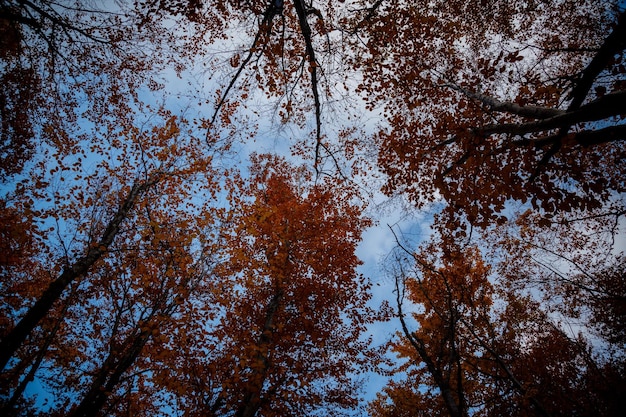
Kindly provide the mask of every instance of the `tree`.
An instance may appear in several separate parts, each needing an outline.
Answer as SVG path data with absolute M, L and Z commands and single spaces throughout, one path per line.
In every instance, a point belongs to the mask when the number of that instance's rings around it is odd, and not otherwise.
M 47 380 L 47 372 L 37 372 L 40 367 L 59 376 L 68 371 L 72 374 L 67 385 L 56 387 L 59 402 L 65 392 L 75 390 L 70 401 L 60 408 L 71 406 L 83 391 L 84 376 L 77 375 L 75 365 L 98 369 L 98 346 L 108 351 L 102 330 L 117 319 L 136 324 L 143 319 L 145 328 L 137 325 L 137 334 L 132 335 L 133 324 L 111 326 L 124 331 L 118 335 L 114 329 L 111 343 L 126 344 L 116 339 L 126 339 L 128 345 L 137 348 L 111 353 L 101 366 L 102 380 L 92 382 L 93 389 L 85 394 L 91 413 L 96 413 L 106 399 L 98 387 L 115 388 L 120 378 L 138 357 L 148 341 L 145 327 L 158 326 L 190 289 L 184 284 L 192 278 L 187 270 L 192 259 L 210 246 L 209 230 L 214 217 L 209 203 L 216 189 L 210 157 L 204 156 L 197 139 L 178 127 L 186 122 L 164 113 L 165 124 L 145 131 L 132 126 L 122 133 L 126 139 L 121 167 L 104 155 L 95 173 L 84 175 L 80 163 L 70 168 L 62 167 L 61 183 L 75 183 L 61 196 L 56 192 L 48 199 L 47 181 L 29 182 L 12 197 L 18 204 L 39 199 L 36 209 L 31 202 L 26 207 L 39 250 L 32 252 L 30 262 L 40 261 L 41 278 L 35 282 L 29 271 L 21 275 L 11 275 L 6 284 L 16 282 L 11 287 L 3 288 L 5 300 L 16 300 L 4 310 L 8 318 L 1 343 L 7 384 L 2 387 L 8 410 L 17 405 L 23 388 L 36 374 Z M 50 217 L 54 220 L 62 251 L 56 249 L 46 230 L 38 230 L 37 222 L 45 224 Z M 123 300 L 102 298 L 101 294 L 116 285 L 128 289 Z M 79 353 L 72 349 L 66 352 L 69 357 L 64 358 L 57 348 L 65 343 L 87 350 Z M 155 257 L 166 265 L 156 263 L 151 267 L 140 262 L 141 256 Z M 164 294 L 153 295 L 146 287 L 157 286 L 160 281 Z M 43 175 L 50 175 L 48 167 L 43 163 Z M 70 234 L 67 241 L 62 240 L 68 229 Z M 45 202 L 54 200 L 55 204 L 46 207 Z M 154 269 L 162 269 L 162 277 Z M 203 201 L 191 201 L 192 196 Z M 54 166 L 52 175 L 60 168 Z
M 525 203 L 548 214 L 599 209 L 616 193 L 624 193 L 623 141 L 625 20 L 622 6 L 615 2 L 578 2 L 562 1 L 547 3 L 530 0 L 516 3 L 493 1 L 478 4 L 454 1 L 381 4 L 367 23 L 369 55 L 363 62 L 365 80 L 362 87 L 372 105 L 382 105 L 390 127 L 379 133 L 379 164 L 388 176 L 386 193 L 404 193 L 421 208 L 441 195 L 447 204 L 445 213 L 453 229 L 464 221 L 483 227 L 506 220 L 502 212 L 510 200 Z
M 16 187 L 13 204 L 25 204 L 24 214 L 33 222 L 44 221 L 53 210 L 39 210 L 32 207 L 52 201 L 49 195 L 44 196 L 55 172 L 82 171 L 82 160 L 104 155 L 120 143 L 110 144 L 109 138 L 132 125 L 133 106 L 140 106 L 136 92 L 141 86 L 150 84 L 148 67 L 156 66 L 161 61 L 129 52 L 128 45 L 146 40 L 146 33 L 135 29 L 134 17 L 125 10 L 128 5 L 120 3 L 115 10 L 103 10 L 86 6 L 45 1 L 18 1 L 3 2 L 0 6 L 1 29 L 4 35 L 0 51 L 4 64 L 0 74 L 7 87 L 0 98 L 2 146 L 2 167 L 0 178 L 3 182 L 17 174 L 23 174 Z M 140 179 L 131 186 L 114 214 L 96 245 L 86 250 L 84 256 L 71 263 L 66 258 L 66 268 L 8 335 L 3 335 L 0 367 L 4 368 L 10 358 L 72 280 L 81 275 L 102 255 L 104 249 L 110 245 L 124 219 L 139 197 L 156 179 Z M 28 172 L 22 173 L 23 166 L 31 157 L 37 165 Z M 32 228 L 37 238 L 44 240 L 43 231 Z M 35 139 L 40 140 L 37 155 L 33 153 Z M 150 35 L 155 46 L 161 40 Z M 90 122 L 96 123 L 92 128 L 83 128 Z M 76 183 L 88 178 L 76 176 Z
M 622 404 L 606 390 L 613 382 L 616 393 L 624 389 L 622 363 L 604 359 L 592 353 L 586 338 L 582 334 L 572 339 L 543 311 L 540 304 L 530 298 L 490 282 L 490 268 L 485 264 L 476 248 L 447 248 L 443 251 L 431 243 L 409 259 L 416 267 L 414 272 L 405 270 L 401 262 L 398 266 L 397 287 L 398 315 L 402 325 L 401 337 L 390 345 L 398 356 L 407 360 L 396 369 L 406 375 L 404 380 L 390 383 L 371 405 L 371 411 L 377 416 L 398 415 L 529 415 L 548 416 L 588 414 L 614 415 Z M 403 304 L 405 299 L 412 303 L 412 317 L 418 327 L 413 331 Z
M 208 340 L 206 357 L 195 355 L 176 358 L 177 366 L 163 369 L 163 383 L 178 384 L 186 414 L 250 416 L 337 414 L 357 407 L 358 392 L 351 375 L 362 370 L 377 357 L 362 335 L 373 314 L 366 307 L 369 285 L 355 271 L 359 261 L 354 252 L 362 230 L 370 222 L 362 218 L 361 207 L 353 204 L 354 190 L 333 180 L 312 184 L 308 173 L 274 157 L 256 157 L 251 168 L 251 182 L 236 176 L 231 184 L 230 198 L 232 210 L 226 218 L 225 253 L 226 261 L 216 266 L 215 272 L 219 277 L 217 291 L 222 312 L 208 322 L 201 338 Z
M 513 305 L 501 319 L 502 323 L 528 323 L 506 333 L 489 319 L 485 322 L 495 344 L 484 344 L 479 357 L 490 357 L 495 366 L 491 372 L 476 365 L 460 373 L 469 381 L 482 374 L 483 398 L 507 398 L 491 408 L 478 408 L 496 415 L 534 412 L 539 414 L 588 413 L 589 407 L 576 400 L 584 393 L 600 412 L 610 415 L 621 406 L 606 395 L 610 383 L 623 388 L 622 347 L 605 339 L 606 352 L 594 345 L 597 324 L 606 336 L 619 334 L 624 293 L 614 271 L 624 269 L 617 240 L 624 211 L 623 93 L 624 87 L 624 9 L 617 2 L 498 2 L 454 2 L 378 3 L 361 26 L 366 28 L 369 53 L 360 61 L 365 75 L 361 88 L 372 107 L 382 106 L 386 124 L 376 135 L 380 145 L 378 163 L 387 176 L 386 194 L 407 197 L 419 209 L 441 210 L 435 215 L 435 230 L 442 235 L 430 251 L 441 256 L 426 263 L 436 270 L 449 267 L 449 253 L 465 245 L 490 246 L 487 261 L 498 273 L 488 280 L 499 289 L 493 302 Z M 411 384 L 397 383 L 374 405 L 380 414 L 410 412 L 410 407 L 429 407 L 445 414 L 463 412 L 463 398 L 470 402 L 474 391 L 457 389 L 446 400 L 441 391 L 455 389 L 436 380 L 439 369 L 425 366 Z M 436 352 L 419 351 L 419 341 L 445 337 L 439 330 L 426 333 L 406 331 L 399 353 L 423 361 L 434 356 L 449 367 L 454 365 Z M 453 306 L 439 305 L 445 330 L 453 325 L 462 296 L 455 296 Z M 527 346 L 534 358 L 513 349 L 509 338 Z M 499 389 L 484 393 L 497 386 L 508 387 L 514 395 L 510 399 Z M 458 331 L 454 336 L 476 342 L 476 336 Z M 458 323 L 471 323 L 471 312 L 459 315 Z M 470 349 L 464 359 L 470 364 L 477 362 Z M 543 383 L 547 380 L 557 381 L 558 392 Z M 599 376 L 606 367 L 613 369 L 606 380 Z M 417 268 L 426 283 L 428 274 L 423 265 Z M 572 334 L 571 323 L 582 330 L 580 335 Z M 450 276 L 438 278 L 446 283 L 453 281 Z M 542 314 L 528 315 L 533 307 Z M 580 381 L 580 374 L 593 384 Z M 605 319 L 616 312 L 615 320 Z
M 573 323 L 576 328 L 583 328 L 585 336 L 590 338 L 595 346 L 590 350 L 611 362 L 620 362 L 623 355 L 623 338 L 626 302 L 623 276 L 624 266 L 624 253 L 614 237 L 619 233 L 620 212 L 618 204 L 595 216 L 554 215 L 547 223 L 543 215 L 528 210 L 516 215 L 516 220 L 494 230 L 493 234 L 485 242 L 492 248 L 490 252 L 493 259 L 498 261 L 497 268 L 501 284 L 512 290 L 532 296 L 541 303 L 542 309 L 560 322 Z
M 43 1 L 16 1 L 2 5 L 3 53 L 7 60 L 5 79 L 14 81 L 15 95 L 2 97 L 3 138 L 12 171 L 3 172 L 3 179 L 12 182 L 5 195 L 2 216 L 29 225 L 24 239 L 7 227 L 8 247 L 19 245 L 24 259 L 8 258 L 9 279 L 3 284 L 2 375 L 2 401 L 6 413 L 35 411 L 28 408 L 31 398 L 22 398 L 30 381 L 36 378 L 55 394 L 57 402 L 50 405 L 51 411 L 89 416 L 100 412 L 121 413 L 120 401 L 135 411 L 157 396 L 155 408 L 167 400 L 168 390 L 137 389 L 135 385 L 151 386 L 152 362 L 168 367 L 174 356 L 162 355 L 165 340 L 179 340 L 178 329 L 195 330 L 196 310 L 211 311 L 216 295 L 210 295 L 208 279 L 200 285 L 205 293 L 198 295 L 181 283 L 190 278 L 179 264 L 191 265 L 186 258 L 200 256 L 210 239 L 203 233 L 212 216 L 207 207 L 216 190 L 208 154 L 215 141 L 211 132 L 204 137 L 205 145 L 200 146 L 190 130 L 178 129 L 186 123 L 165 110 L 142 103 L 137 92 L 142 88 L 158 89 L 148 70 L 172 57 L 166 54 L 161 61 L 137 53 L 131 43 L 168 42 L 154 36 L 164 19 L 128 14 L 129 4 L 118 4 L 113 12 Z M 331 253 L 322 246 L 310 252 L 333 259 L 334 271 L 307 255 L 300 275 L 311 282 L 313 274 L 324 279 L 314 289 L 327 299 L 301 300 L 321 310 L 302 324 L 326 357 L 333 357 L 310 376 L 316 381 L 333 362 L 337 392 L 312 395 L 318 387 L 303 385 L 302 391 L 311 394 L 311 401 L 354 405 L 354 399 L 340 397 L 340 393 L 349 392 L 347 372 L 353 367 L 338 358 L 366 355 L 365 343 L 358 338 L 368 318 L 358 310 L 364 306 L 366 285 L 353 281 L 357 260 L 352 252 L 366 221 L 359 218 L 361 212 L 344 201 L 334 206 L 332 191 L 345 192 L 340 198 L 355 198 L 355 192 L 344 186 L 331 187 L 331 180 L 311 190 L 319 204 L 317 219 L 349 220 L 320 235 L 340 242 L 315 240 L 311 235 L 306 242 L 341 249 Z M 312 7 L 296 1 L 287 21 L 301 34 L 300 44 L 305 52 L 295 61 L 309 64 L 317 125 L 317 153 L 321 145 L 318 73 L 309 20 L 316 16 Z M 242 414 L 254 412 L 260 387 L 244 376 L 248 409 L 241 405 Z M 315 318 L 347 327 L 345 339 L 311 322 Z M 250 288 L 249 309 L 257 308 L 272 316 L 273 304 L 253 299 L 256 289 Z M 32 276 L 32 270 L 21 275 L 14 272 L 28 264 L 38 265 L 41 275 Z M 268 20 L 279 15 L 278 5 L 271 3 L 264 9 Z M 157 9 L 177 19 L 180 13 L 162 2 Z M 221 266 L 223 277 L 236 282 L 234 267 Z M 296 80 L 306 73 L 307 66 L 289 67 Z M 286 316 L 287 305 L 277 293 L 278 315 Z M 153 286 L 168 290 L 166 300 L 148 290 Z M 185 238 L 162 229 L 175 223 Z M 346 292 L 342 297 L 329 295 L 333 284 Z M 286 287 L 285 300 L 299 301 L 303 294 L 289 294 Z M 133 391 L 132 399 L 121 400 L 124 388 Z M 234 301 L 232 291 L 230 300 L 221 295 L 222 309 Z M 148 253 L 152 258 L 145 265 L 137 260 Z M 246 4 L 240 17 L 257 9 Z M 152 7 L 149 2 L 132 4 L 139 9 Z M 360 321 L 349 329 L 342 319 Z M 216 104 L 217 111 L 227 107 L 223 98 Z M 229 361 L 228 353 L 220 352 L 220 361 Z M 37 149 L 31 144 L 39 138 L 43 145 Z M 184 12 L 185 18 L 196 19 L 197 14 Z M 243 369 L 244 374 L 255 367 L 252 363 Z M 263 347 L 263 328 L 257 344 Z M 257 32 L 265 36 L 265 22 Z M 19 120 L 10 119 L 17 108 Z M 302 220 L 311 230 L 318 226 Z M 23 76 L 32 72 L 34 82 Z M 254 361 L 246 353 L 241 360 Z M 289 372 L 302 374 L 302 367 Z M 73 346 L 65 352 L 59 346 Z M 166 335 L 156 339 L 156 331 Z M 198 356 L 184 359 L 193 362 Z
M 107 287 L 106 293 L 111 299 L 104 303 L 103 298 L 84 300 L 81 304 L 92 310 L 100 303 L 104 304 L 92 318 L 94 333 L 84 331 L 85 327 L 89 328 L 84 315 L 76 320 L 79 332 L 73 336 L 79 341 L 87 339 L 91 348 L 104 358 L 89 375 L 94 374 L 80 401 L 68 415 L 80 417 L 132 412 L 147 414 L 158 411 L 159 402 L 154 400 L 154 392 L 148 388 L 151 378 L 143 374 L 151 371 L 151 363 L 158 357 L 177 321 L 175 317 L 180 311 L 180 305 L 193 295 L 201 281 L 211 281 L 204 266 L 206 260 L 194 258 L 190 249 L 193 240 L 187 233 L 194 231 L 179 223 L 180 217 L 170 218 L 165 214 L 150 210 L 150 218 L 160 230 L 151 237 L 157 241 L 154 246 L 128 252 L 127 256 L 115 258 L 114 264 L 102 269 L 94 286 Z M 76 371 L 68 369 L 67 380 L 76 379 Z M 83 367 L 94 362 L 93 358 L 83 360 Z M 206 246 L 203 250 L 204 256 L 211 256 Z M 108 334 L 108 340 L 101 341 L 102 333 Z M 77 356 L 74 352 L 68 360 L 75 361 Z M 103 314 L 108 307 L 114 310 L 109 314 Z M 181 328 L 187 328 L 188 324 L 183 321 Z M 142 259 L 142 265 L 137 265 L 138 259 Z M 60 383 L 58 373 L 55 380 Z M 91 294 L 101 294 L 92 290 Z M 68 352 L 61 352 L 67 357 Z
M 488 329 L 484 322 L 491 311 L 493 288 L 487 279 L 489 268 L 482 261 L 476 249 L 461 251 L 452 250 L 440 258 L 443 267 L 434 266 L 433 259 L 438 250 L 434 245 L 424 249 L 423 253 L 414 255 L 419 275 L 414 277 L 407 275 L 400 263 L 396 286 L 398 316 L 402 325 L 402 338 L 392 346 L 399 356 L 411 359 L 398 370 L 407 372 L 408 383 L 393 383 L 384 391 L 394 404 L 390 410 L 382 396 L 372 405 L 374 415 L 402 415 L 435 413 L 436 415 L 465 416 L 486 396 L 478 387 L 484 385 L 484 379 L 477 371 L 479 360 L 488 360 L 489 356 L 479 359 L 472 356 L 478 349 L 475 338 L 482 340 L 489 338 Z M 410 330 L 403 309 L 404 297 L 421 308 L 412 314 L 419 328 L 416 332 Z
M 357 273 L 356 247 L 367 225 L 360 192 L 373 193 L 370 182 L 357 190 L 345 166 L 375 164 L 354 151 L 376 138 L 379 167 L 388 179 L 384 192 L 408 197 L 419 209 L 436 207 L 436 240 L 416 253 L 403 249 L 410 262 L 398 266 L 398 314 L 403 331 L 391 346 L 406 363 L 397 366 L 407 379 L 391 383 L 371 406 L 374 415 L 505 415 L 616 414 L 624 393 L 624 259 L 614 244 L 624 213 L 624 14 L 622 1 L 484 1 L 474 4 L 453 0 L 424 2 L 274 0 L 221 2 L 154 0 L 117 2 L 102 9 L 83 1 L 9 0 L 0 3 L 0 79 L 6 88 L 0 93 L 0 274 L 0 399 L 4 414 L 155 415 L 166 411 L 189 415 L 336 415 L 359 406 L 354 374 L 377 365 L 381 358 L 362 335 L 377 315 L 367 307 L 369 283 Z M 294 134 L 292 153 L 310 163 L 310 172 L 272 156 L 255 157 L 248 171 L 217 170 L 215 160 L 238 136 L 253 140 L 264 115 L 255 102 L 270 103 L 273 119 L 310 135 Z M 172 110 L 159 71 L 171 70 L 178 75 L 201 66 L 217 89 L 190 93 L 210 110 L 200 117 L 190 105 L 184 118 Z M 369 111 L 383 108 L 380 130 L 366 139 L 350 105 L 361 94 Z M 45 406 L 36 405 L 28 387 L 35 379 L 53 399 Z
M 157 36 L 162 21 L 139 27 L 139 16 L 132 13 L 132 0 L 103 5 L 90 2 L 35 0 L 6 0 L 0 6 L 0 30 L 3 38 L 0 49 L 3 65 L 0 71 L 0 78 L 6 87 L 0 94 L 0 146 L 2 162 L 0 181 L 10 180 L 10 175 L 19 173 L 26 162 L 40 156 L 42 148 L 50 147 L 64 156 L 73 155 L 80 141 L 88 139 L 90 133 L 97 132 L 100 138 L 135 106 L 141 106 L 137 92 L 158 85 L 158 72 L 173 54 L 166 36 Z M 137 45 L 144 45 L 147 53 L 141 53 Z M 148 50 L 156 48 L 160 53 L 150 54 Z
M 85 256 L 78 259 L 75 264 L 67 266 L 64 270 L 48 287 L 26 314 L 2 340 L 2 356 L 0 360 L 0 366 L 5 367 L 9 360 L 24 342 L 29 334 L 46 315 L 64 291 L 75 279 L 84 275 L 98 261 L 108 248 L 117 234 L 121 225 L 134 205 L 138 197 L 152 184 L 149 182 L 145 184 L 134 184 L 111 220 L 107 225 L 102 237 L 87 252 Z

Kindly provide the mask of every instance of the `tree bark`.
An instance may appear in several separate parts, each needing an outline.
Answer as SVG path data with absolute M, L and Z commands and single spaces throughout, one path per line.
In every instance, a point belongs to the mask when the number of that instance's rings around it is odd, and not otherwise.
M 593 84 L 598 75 L 605 69 L 614 55 L 622 51 L 626 48 L 626 16 L 622 12 L 618 17 L 617 25 L 611 33 L 607 37 L 598 51 L 591 61 L 583 71 L 570 95 L 572 100 L 567 110 L 570 111 L 580 108 Z
M 521 123 L 509 123 L 489 125 L 474 130 L 485 135 L 496 134 L 507 134 L 520 135 L 554 129 L 564 129 L 575 124 L 602 120 L 613 116 L 617 116 L 626 113 L 626 92 L 622 91 L 620 92 L 608 94 L 575 110 L 566 112 L 562 114 L 535 122 Z

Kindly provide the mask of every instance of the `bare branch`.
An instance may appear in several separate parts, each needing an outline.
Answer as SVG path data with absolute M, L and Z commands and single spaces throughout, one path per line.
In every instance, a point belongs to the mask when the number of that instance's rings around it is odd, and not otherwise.
M 534 106 L 521 106 L 515 103 L 509 102 L 503 102 L 489 96 L 471 91 L 455 84 L 444 84 L 443 86 L 451 88 L 462 93 L 468 97 L 479 101 L 488 106 L 493 111 L 510 113 L 521 116 L 536 119 L 545 119 L 557 116 L 563 115 L 565 111 L 548 107 Z
M 619 116 L 626 113 L 626 90 L 614 93 L 608 94 L 576 110 L 566 112 L 562 114 L 535 122 L 521 123 L 508 123 L 488 125 L 474 130 L 477 132 L 485 135 L 494 134 L 506 134 L 521 135 L 554 129 L 563 129 L 576 124 L 601 120 L 615 116 Z
M 256 49 L 263 35 L 269 34 L 271 28 L 271 24 L 279 9 L 277 9 L 274 1 L 270 1 L 263 15 L 263 18 L 259 26 L 258 30 L 245 58 L 240 64 L 235 74 L 231 79 L 226 89 L 220 98 L 214 110 L 206 135 L 205 140 L 209 145 L 209 137 L 211 129 L 215 122 L 220 111 L 228 98 L 230 92 L 240 77 L 242 73 L 256 52 Z

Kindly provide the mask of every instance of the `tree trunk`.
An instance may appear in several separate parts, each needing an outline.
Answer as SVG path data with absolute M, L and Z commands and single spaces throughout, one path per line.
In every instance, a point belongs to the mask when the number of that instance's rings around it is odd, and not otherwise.
M 96 417 L 105 404 L 108 397 L 118 384 L 123 374 L 134 362 L 140 354 L 150 337 L 151 332 L 147 329 L 132 337 L 126 345 L 130 345 L 123 353 L 122 357 L 115 357 L 113 352 L 109 354 L 98 374 L 92 383 L 90 388 L 83 398 L 80 404 L 70 413 L 70 417 Z
M 267 308 L 264 326 L 258 342 L 258 347 L 259 351 L 257 358 L 261 365 L 260 369 L 255 369 L 247 385 L 243 399 L 235 415 L 237 417 L 253 417 L 258 411 L 262 404 L 261 394 L 266 377 L 269 365 L 268 361 L 274 328 L 274 320 L 283 297 L 283 292 L 280 288 L 274 295 L 270 301 Z

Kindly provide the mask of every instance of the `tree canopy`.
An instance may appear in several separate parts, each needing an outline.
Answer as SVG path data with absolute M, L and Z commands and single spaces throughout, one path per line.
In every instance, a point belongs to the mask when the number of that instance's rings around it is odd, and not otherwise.
M 2 415 L 158 415 L 261 416 L 312 415 L 435 416 L 619 415 L 626 407 L 626 302 L 625 213 L 626 18 L 623 1 L 525 0 L 521 1 L 243 0 L 221 2 L 157 0 L 2 0 L 0 6 L 0 408 Z M 419 239 L 413 239 L 398 222 L 384 230 L 395 245 L 379 267 L 364 265 L 356 254 L 380 243 L 366 240 L 369 227 L 386 228 L 388 201 L 421 218 Z M 363 399 L 368 375 L 387 379 L 385 387 Z M 380 347 L 381 328 L 398 330 Z M 287 136 L 289 149 L 267 145 Z

